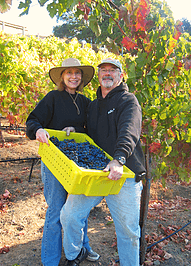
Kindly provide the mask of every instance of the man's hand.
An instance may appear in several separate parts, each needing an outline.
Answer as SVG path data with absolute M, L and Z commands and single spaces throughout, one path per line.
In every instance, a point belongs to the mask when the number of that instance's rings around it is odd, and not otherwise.
M 75 128 L 73 127 L 64 127 L 66 128 L 62 129 L 62 131 L 66 131 L 66 135 L 69 136 L 70 134 L 70 132 L 75 132 Z
M 49 146 L 48 140 L 50 137 L 48 132 L 42 128 L 41 128 L 37 130 L 36 133 L 36 140 L 38 140 L 40 142 L 45 143 Z
M 120 179 L 123 173 L 123 166 L 120 164 L 119 163 L 117 160 L 114 160 L 110 161 L 108 165 L 107 165 L 103 171 L 105 172 L 110 171 L 109 176 L 108 174 L 108 178 L 112 180 L 116 180 Z

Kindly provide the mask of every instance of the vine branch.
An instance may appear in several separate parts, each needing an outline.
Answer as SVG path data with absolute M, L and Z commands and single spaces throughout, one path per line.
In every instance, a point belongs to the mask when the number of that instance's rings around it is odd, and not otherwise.
M 125 33 L 119 24 L 116 19 L 113 18 L 111 14 L 110 14 L 108 10 L 106 10 L 106 8 L 101 5 L 101 4 L 94 0 L 92 1 L 94 2 L 100 6 L 104 11 L 115 23 L 118 27 L 122 34 L 127 37 L 126 33 Z M 117 10 L 119 10 L 117 6 L 115 6 Z M 110 4 L 112 2 L 109 0 Z

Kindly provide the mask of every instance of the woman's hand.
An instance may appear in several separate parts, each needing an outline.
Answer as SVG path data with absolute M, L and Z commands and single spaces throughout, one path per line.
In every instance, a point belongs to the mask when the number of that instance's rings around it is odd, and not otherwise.
M 66 127 L 61 131 L 66 131 L 66 135 L 69 136 L 70 134 L 70 132 L 75 132 L 75 128 L 73 127 Z
M 45 143 L 49 146 L 48 140 L 50 137 L 48 132 L 42 128 L 41 128 L 37 130 L 36 133 L 36 140 L 38 140 L 40 142 Z

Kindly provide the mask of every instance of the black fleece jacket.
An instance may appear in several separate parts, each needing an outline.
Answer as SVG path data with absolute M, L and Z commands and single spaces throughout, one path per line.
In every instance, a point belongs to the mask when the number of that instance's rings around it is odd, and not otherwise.
M 97 91 L 97 99 L 90 103 L 88 109 L 87 125 L 88 133 L 93 140 L 104 150 L 114 158 L 120 156 L 124 156 L 126 159 L 126 166 L 130 169 L 137 174 L 145 172 L 145 163 L 144 156 L 141 145 L 140 140 L 141 129 L 142 119 L 142 111 L 137 99 L 134 94 L 128 92 L 128 88 L 125 83 L 121 83 L 120 85 L 109 92 L 105 98 L 103 98 L 101 92 L 100 86 Z
M 86 123 L 86 113 L 87 107 L 90 102 L 90 100 L 84 96 L 79 93 L 77 97 L 76 102 L 80 110 L 80 115 L 77 114 L 77 109 L 72 100 L 68 92 L 64 91 L 53 90 L 46 95 L 38 104 L 35 109 L 31 112 L 26 122 L 27 130 L 26 134 L 32 140 L 36 138 L 36 131 L 40 128 L 46 128 L 50 129 L 61 130 L 68 126 L 73 126 L 77 132 L 84 133 L 85 129 L 84 127 Z M 74 98 L 76 97 L 76 93 L 73 97 Z

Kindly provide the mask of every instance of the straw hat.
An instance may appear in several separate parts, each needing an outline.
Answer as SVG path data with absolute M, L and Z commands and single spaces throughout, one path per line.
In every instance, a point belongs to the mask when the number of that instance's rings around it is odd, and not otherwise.
M 57 67 L 50 69 L 49 74 L 50 78 L 53 82 L 54 84 L 58 85 L 60 81 L 60 78 L 62 73 L 65 69 L 74 67 L 82 70 L 83 74 L 82 80 L 84 83 L 84 87 L 90 82 L 94 75 L 95 71 L 93 67 L 94 66 L 83 66 L 81 65 L 79 60 L 77 59 L 71 58 L 67 58 L 69 59 L 65 59 L 62 63 L 62 65 L 61 67 Z

